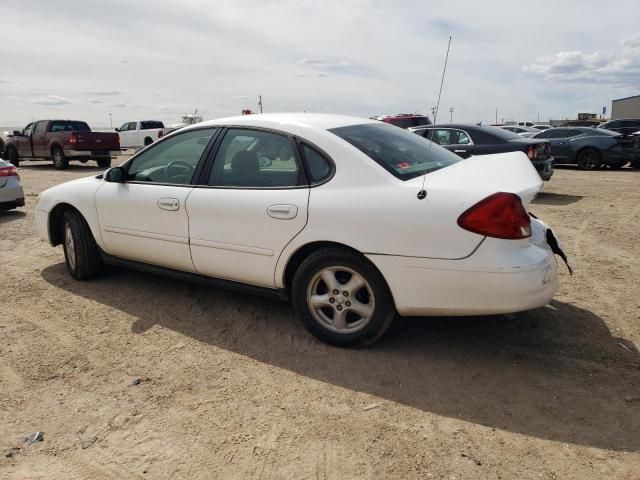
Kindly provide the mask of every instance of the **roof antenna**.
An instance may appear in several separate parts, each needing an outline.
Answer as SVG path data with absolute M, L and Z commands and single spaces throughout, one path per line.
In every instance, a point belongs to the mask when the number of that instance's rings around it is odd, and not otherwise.
M 434 111 L 434 119 L 433 124 L 436 125 L 437 118 L 441 96 L 445 75 L 448 59 L 452 37 L 451 35 L 449 38 L 442 75 L 437 104 Z M 427 197 L 427 193 L 425 189 L 426 169 L 423 178 L 422 187 L 420 191 L 418 192 L 417 197 L 420 201 L 421 200 Z M 433 139 L 429 146 L 428 154 L 430 153 L 431 147 L 433 143 Z

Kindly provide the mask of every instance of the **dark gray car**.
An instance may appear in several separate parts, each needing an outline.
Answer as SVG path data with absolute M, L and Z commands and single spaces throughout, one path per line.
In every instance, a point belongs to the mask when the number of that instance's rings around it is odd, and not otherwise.
M 638 158 L 639 152 L 630 139 L 620 134 L 606 129 L 586 127 L 560 127 L 546 130 L 537 134 L 532 138 L 544 139 L 549 141 L 551 145 L 551 153 L 555 164 L 577 164 L 580 169 L 593 170 L 605 165 L 615 169 L 621 168 L 629 162 L 633 162 Z

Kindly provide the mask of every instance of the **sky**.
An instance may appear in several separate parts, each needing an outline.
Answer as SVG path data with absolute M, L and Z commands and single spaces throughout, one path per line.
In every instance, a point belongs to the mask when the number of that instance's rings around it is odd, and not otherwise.
M 448 39 L 453 37 L 439 110 L 439 121 L 453 121 L 494 123 L 498 109 L 498 121 L 574 118 L 578 112 L 601 113 L 603 105 L 610 111 L 612 99 L 640 94 L 640 1 L 571 1 L 409 0 L 398 1 L 368 0 L 182 0 L 178 1 L 0 0 L 2 61 L 0 65 L 0 125 L 19 127 L 34 119 L 67 118 L 85 120 L 95 127 L 119 126 L 124 122 L 145 119 L 176 123 L 181 115 L 198 109 L 205 119 L 239 114 L 243 108 L 258 110 L 258 96 L 262 94 L 264 112 L 326 112 L 366 116 L 404 112 L 428 113 L 436 105 Z

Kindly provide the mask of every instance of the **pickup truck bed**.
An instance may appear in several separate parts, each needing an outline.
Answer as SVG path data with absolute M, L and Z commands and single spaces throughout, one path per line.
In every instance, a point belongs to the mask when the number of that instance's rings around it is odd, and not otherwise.
M 43 120 L 28 124 L 22 132 L 15 132 L 7 138 L 4 156 L 17 167 L 22 160 L 33 160 L 52 159 L 55 169 L 66 169 L 70 160 L 78 160 L 84 163 L 92 159 L 97 161 L 99 167 L 106 168 L 110 165 L 112 156 L 118 154 L 120 150 L 119 138 L 117 133 L 107 132 L 92 132 L 86 122 L 69 120 Z

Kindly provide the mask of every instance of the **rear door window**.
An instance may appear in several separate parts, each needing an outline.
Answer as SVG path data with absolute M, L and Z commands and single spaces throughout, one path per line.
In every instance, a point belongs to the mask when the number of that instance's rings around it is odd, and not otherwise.
M 231 128 L 227 131 L 215 157 L 208 184 L 212 186 L 225 187 L 262 188 L 283 188 L 307 185 L 307 181 L 299 164 L 292 140 L 286 136 L 270 132 L 248 129 Z

